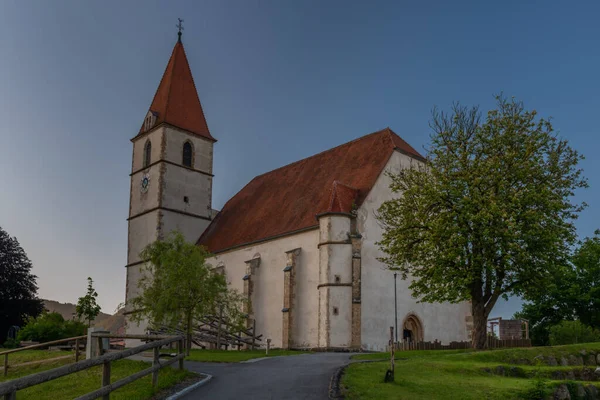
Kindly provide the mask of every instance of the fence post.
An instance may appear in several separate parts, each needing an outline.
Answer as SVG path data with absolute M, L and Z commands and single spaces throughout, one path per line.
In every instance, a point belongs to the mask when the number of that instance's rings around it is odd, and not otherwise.
M 271 339 L 269 338 L 266 339 L 267 344 L 266 349 L 266 355 L 268 356 L 270 348 Z
M 159 370 L 156 370 L 152 372 L 152 384 L 153 388 L 156 388 L 158 383 L 158 378 Z M 159 348 L 158 346 L 154 348 L 153 366 L 155 366 L 159 364 Z
M 178 355 L 179 355 L 183 354 L 184 350 L 184 345 L 183 340 L 179 340 L 177 343 L 177 351 Z M 179 369 L 182 370 L 183 370 L 183 359 L 182 357 L 179 361 Z
M 256 327 L 256 322 L 254 318 L 253 320 L 252 337 L 252 341 L 251 350 L 253 350 L 255 349 L 255 345 L 256 331 L 255 333 Z
M 78 362 L 79 360 L 79 339 L 76 339 L 75 344 L 75 362 Z
M 217 341 L 217 349 L 220 350 L 221 348 L 221 337 L 222 319 L 222 315 L 223 311 L 222 306 L 220 306 L 219 311 L 219 320 L 218 324 Z
M 16 391 L 14 392 L 9 393 L 4 396 L 4 400 L 16 400 Z
M 111 366 L 109 361 L 105 361 L 103 364 L 102 381 L 102 387 L 108 386 L 110 385 L 111 373 Z M 103 400 L 109 400 L 110 398 L 110 392 L 102 397 Z
M 8 354 L 7 352 L 4 356 L 4 370 L 3 372 L 4 376 L 7 376 L 8 370 Z
M 100 337 L 98 337 L 97 340 L 97 352 L 96 357 L 102 356 L 103 354 L 103 339 Z

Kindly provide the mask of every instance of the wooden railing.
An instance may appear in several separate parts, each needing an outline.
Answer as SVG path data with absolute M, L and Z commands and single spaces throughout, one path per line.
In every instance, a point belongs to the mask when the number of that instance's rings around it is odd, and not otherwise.
M 92 334 L 93 337 L 98 339 L 100 345 L 101 338 L 118 338 L 148 340 L 152 342 L 119 352 L 106 354 L 53 369 L 6 382 L 0 384 L 0 396 L 4 396 L 4 400 L 15 400 L 17 391 L 27 388 L 100 365 L 103 365 L 101 388 L 76 399 L 78 400 L 90 400 L 102 397 L 105 400 L 109 399 L 110 393 L 119 388 L 152 373 L 152 385 L 157 386 L 159 370 L 179 361 L 179 369 L 183 369 L 183 361 L 185 357 L 184 336 L 117 335 L 105 334 Z M 112 383 L 110 382 L 111 368 L 111 362 L 129 357 L 153 349 L 154 352 L 153 362 L 151 367 Z M 159 348 L 177 342 L 177 356 L 167 361 L 159 362 Z
M 80 341 L 86 340 L 87 336 L 79 336 L 75 337 L 57 340 L 38 344 L 9 350 L 0 353 L 0 357 L 4 355 L 4 365 L 3 372 L 4 376 L 7 376 L 9 367 L 11 367 L 8 363 L 9 358 L 9 354 L 11 354 L 27 350 L 31 350 L 69 342 L 75 341 L 75 361 L 78 362 L 79 360 L 79 349 Z M 48 359 L 44 360 L 35 360 L 27 363 L 41 363 L 50 361 L 55 359 Z M 13 368 L 22 364 L 12 365 Z
M 447 344 L 443 344 L 439 341 L 427 342 L 422 341 L 418 342 L 412 341 L 404 341 L 396 343 L 396 348 L 398 351 L 419 350 L 444 350 L 467 349 L 472 348 L 472 342 L 468 341 L 458 342 L 451 342 Z M 491 337 L 489 337 L 487 343 L 487 348 L 491 349 L 502 348 L 531 347 L 531 339 L 512 339 L 502 340 Z

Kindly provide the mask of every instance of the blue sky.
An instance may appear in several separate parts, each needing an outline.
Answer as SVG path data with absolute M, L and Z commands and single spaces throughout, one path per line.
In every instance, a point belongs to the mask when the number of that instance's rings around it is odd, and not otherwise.
M 462 2 L 338 1 L 146 1 L 142 2 L 20 1 L 6 0 L 0 7 L 0 226 L 18 238 L 34 263 L 42 297 L 73 302 L 85 292 L 86 276 L 93 276 L 105 312 L 112 312 L 124 299 L 129 178 L 132 146 L 129 140 L 138 131 L 176 40 L 177 16 L 185 19 L 183 39 L 211 132 L 219 140 L 215 148 L 213 204 L 218 208 L 254 176 L 388 126 L 419 150 L 428 143 L 430 111 L 436 105 L 446 110 L 455 99 L 467 105 L 479 104 L 484 111 L 493 105 L 493 95 L 500 92 L 516 97 L 545 116 L 552 116 L 555 128 L 588 158 L 582 163 L 592 187 L 576 196 L 590 205 L 577 224 L 581 237 L 591 235 L 600 225 L 600 162 L 595 154 L 600 144 L 595 119 L 600 106 L 598 92 L 600 64 L 598 2 L 568 3 L 547 1 Z M 509 317 L 519 304 L 501 304 L 493 314 Z

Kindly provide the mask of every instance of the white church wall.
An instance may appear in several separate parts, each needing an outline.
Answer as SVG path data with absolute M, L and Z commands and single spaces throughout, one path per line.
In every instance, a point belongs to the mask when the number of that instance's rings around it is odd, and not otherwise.
M 394 283 L 393 272 L 386 269 L 386 265 L 376 259 L 384 255 L 376 244 L 382 237 L 382 229 L 376 219 L 375 214 L 381 203 L 393 197 L 389 186 L 392 179 L 381 173 L 373 188 L 359 209 L 357 217 L 358 229 L 362 236 L 362 262 L 361 285 L 362 300 L 361 309 L 361 339 L 363 348 L 370 350 L 385 350 L 389 339 L 389 327 L 394 325 Z M 402 338 L 402 322 L 409 313 L 415 313 L 422 322 L 425 341 L 438 340 L 445 342 L 460 340 L 467 340 L 466 322 L 465 317 L 470 314 L 469 304 L 465 302 L 457 304 L 444 303 L 436 304 L 419 303 L 412 297 L 408 281 L 404 281 L 398 276 L 397 280 L 398 330 L 398 339 Z M 384 170 L 397 172 L 401 169 L 410 168 L 412 163 L 419 162 L 395 150 Z
M 330 331 L 329 340 L 329 347 L 349 347 L 351 344 L 352 329 L 351 331 L 352 321 L 352 292 L 351 288 L 343 286 L 332 286 L 327 288 L 329 295 L 329 313 L 330 311 L 329 324 Z M 335 307 L 337 314 L 332 311 Z
M 169 164 L 164 164 L 164 172 L 162 196 L 162 207 L 169 208 L 209 218 L 211 214 L 211 209 L 212 177 L 194 171 Z M 187 197 L 188 203 L 185 202 L 185 197 Z M 192 223 L 194 219 L 190 219 Z
M 180 231 L 188 242 L 195 243 L 210 223 L 210 221 L 198 218 L 191 218 L 188 216 L 163 209 L 161 211 L 163 218 L 161 219 L 163 231 L 166 234 L 175 230 Z
M 147 142 L 150 141 L 151 145 L 151 163 L 158 161 L 161 157 L 161 145 L 164 132 L 164 127 L 160 127 L 147 134 L 143 137 L 134 141 L 133 146 L 132 171 L 136 171 L 143 168 L 144 150 Z
M 226 273 L 227 282 L 241 293 L 243 292 L 243 278 L 246 273 L 246 261 L 252 259 L 256 254 L 260 254 L 261 261 L 252 278 L 254 285 L 254 291 L 252 299 L 253 309 L 256 320 L 257 333 L 263 335 L 263 346 L 267 338 L 272 339 L 271 347 L 282 347 L 282 316 L 284 285 L 284 269 L 287 261 L 286 252 L 297 248 L 301 248 L 296 268 L 296 286 L 294 304 L 294 326 L 292 336 L 294 346 L 298 347 L 311 346 L 316 346 L 318 341 L 317 330 L 318 319 L 316 313 L 318 309 L 318 294 L 317 290 L 318 280 L 319 253 L 317 246 L 320 232 L 316 229 L 229 251 L 219 254 L 209 260 L 213 266 L 224 265 Z
M 166 125 L 166 142 L 164 159 L 182 165 L 183 145 L 187 140 L 192 144 L 194 152 L 193 165 L 193 169 L 199 170 L 212 175 L 213 142 L 208 140 L 181 130 Z
M 152 165 L 151 167 L 143 169 L 144 148 L 149 140 L 151 144 L 151 154 L 150 165 L 161 158 L 161 144 L 164 132 L 164 128 L 160 127 L 133 142 L 133 154 L 131 184 L 130 207 L 130 216 L 134 216 L 144 211 L 158 207 L 159 203 L 159 196 L 160 168 L 159 164 Z M 141 181 L 146 173 L 149 175 L 150 181 L 147 192 L 141 192 Z
M 151 243 L 156 240 L 157 236 L 158 214 L 158 210 L 155 210 L 139 216 L 129 221 L 128 238 L 128 250 L 129 248 L 127 264 L 131 264 L 140 260 L 139 254 L 148 243 Z

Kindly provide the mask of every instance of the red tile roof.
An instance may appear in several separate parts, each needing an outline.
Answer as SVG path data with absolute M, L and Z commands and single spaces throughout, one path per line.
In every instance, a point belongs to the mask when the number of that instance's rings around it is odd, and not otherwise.
M 208 139 L 215 140 L 210 133 L 197 92 L 182 42 L 178 41 L 175 46 L 149 110 L 156 114 L 156 122 L 154 126 L 164 122 Z M 144 133 L 144 123 L 138 134 Z
M 352 209 L 356 204 L 355 202 L 358 195 L 358 190 L 342 183 L 337 180 L 333 182 L 333 186 L 331 190 L 331 194 L 330 198 L 329 207 L 322 212 L 346 213 L 350 213 Z
M 200 238 L 197 244 L 206 246 L 212 253 L 317 226 L 316 215 L 325 212 L 349 212 L 353 201 L 357 207 L 361 205 L 395 149 L 421 160 L 424 160 L 420 154 L 388 128 L 355 140 L 256 177 L 227 202 Z

